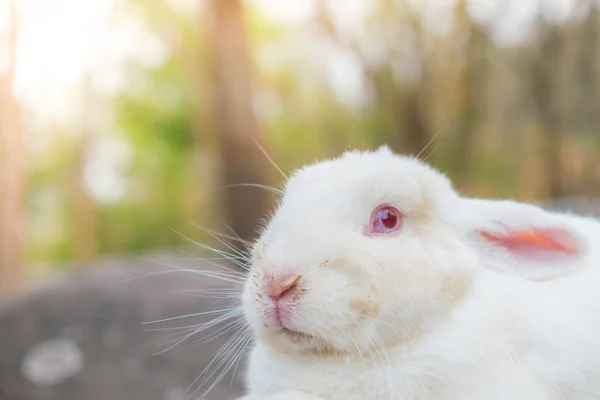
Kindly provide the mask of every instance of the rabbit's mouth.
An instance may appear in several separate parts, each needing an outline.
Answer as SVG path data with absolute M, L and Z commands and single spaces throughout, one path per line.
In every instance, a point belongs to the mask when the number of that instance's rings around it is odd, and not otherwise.
M 308 334 L 297 331 L 292 330 L 285 327 L 283 327 L 279 332 L 290 340 L 291 342 L 296 343 L 304 343 L 314 338 L 313 337 L 313 336 Z

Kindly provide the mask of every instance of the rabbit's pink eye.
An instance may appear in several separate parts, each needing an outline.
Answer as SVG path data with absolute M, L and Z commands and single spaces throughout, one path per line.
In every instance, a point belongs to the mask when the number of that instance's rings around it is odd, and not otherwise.
M 371 234 L 385 234 L 395 232 L 401 227 L 402 219 L 402 215 L 398 209 L 390 205 L 382 205 L 375 209 L 372 214 L 369 232 Z

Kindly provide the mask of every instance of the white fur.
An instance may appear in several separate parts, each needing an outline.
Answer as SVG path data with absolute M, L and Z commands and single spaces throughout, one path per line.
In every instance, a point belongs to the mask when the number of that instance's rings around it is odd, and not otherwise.
M 256 341 L 249 360 L 247 400 L 311 400 L 407 399 L 450 400 L 530 399 L 575 400 L 600 399 L 600 257 L 594 246 L 583 246 L 580 257 L 562 262 L 542 272 L 522 273 L 521 269 L 532 271 L 535 266 L 490 248 L 472 233 L 497 222 L 513 225 L 559 225 L 572 232 L 582 246 L 600 234 L 599 224 L 590 219 L 547 213 L 537 207 L 511 202 L 498 202 L 460 198 L 444 176 L 415 159 L 397 156 L 384 147 L 376 152 L 355 152 L 299 170 L 288 182 L 282 202 L 255 246 L 252 267 L 243 298 L 245 316 L 255 332 Z M 256 295 L 260 275 L 282 269 L 293 269 L 302 275 L 301 286 L 307 291 L 294 307 L 294 329 L 314 336 L 312 340 L 296 345 L 265 323 L 263 306 Z M 391 202 L 405 213 L 403 229 L 390 237 L 372 237 L 365 235 L 371 211 L 381 203 Z

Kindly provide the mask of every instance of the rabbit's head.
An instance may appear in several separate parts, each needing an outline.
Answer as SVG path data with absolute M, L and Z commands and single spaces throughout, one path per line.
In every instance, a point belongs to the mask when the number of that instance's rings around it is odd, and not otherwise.
M 287 182 L 283 198 L 253 249 L 252 262 L 243 298 L 245 315 L 260 341 L 280 350 L 295 353 L 361 353 L 378 350 L 419 336 L 448 316 L 450 312 L 470 291 L 481 271 L 501 271 L 516 267 L 521 261 L 535 263 L 540 254 L 562 256 L 562 266 L 580 255 L 580 241 L 563 225 L 554 223 L 548 214 L 532 206 L 502 203 L 503 212 L 487 210 L 495 203 L 461 198 L 446 177 L 415 158 L 396 155 L 385 147 L 373 152 L 349 152 L 339 158 L 318 163 L 299 170 Z M 510 264 L 504 269 L 494 263 L 499 254 Z

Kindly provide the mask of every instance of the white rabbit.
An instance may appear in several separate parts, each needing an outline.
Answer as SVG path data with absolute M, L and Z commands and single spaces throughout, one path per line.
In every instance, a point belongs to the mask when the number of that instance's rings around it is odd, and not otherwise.
M 257 338 L 249 358 L 246 400 L 291 400 L 426 399 L 430 400 L 549 399 L 579 400 L 600 399 L 600 271 L 598 251 L 588 243 L 600 237 L 600 226 L 591 219 L 546 212 L 535 206 L 511 202 L 461 198 L 444 176 L 416 159 L 395 155 L 386 146 L 374 152 L 354 152 L 301 169 L 288 181 L 281 203 L 253 249 L 252 265 L 243 296 L 244 313 Z

